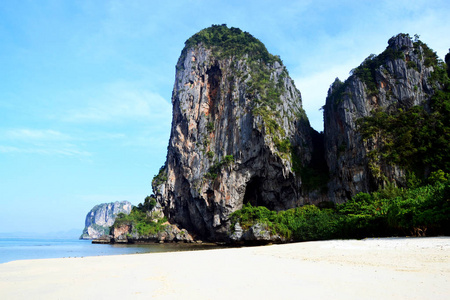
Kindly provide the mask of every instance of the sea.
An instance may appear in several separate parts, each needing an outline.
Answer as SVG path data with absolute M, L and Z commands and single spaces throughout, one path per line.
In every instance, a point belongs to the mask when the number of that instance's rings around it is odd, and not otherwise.
M 79 257 L 95 256 L 118 255 L 144 253 L 170 252 L 179 251 L 188 251 L 197 250 L 216 249 L 221 247 L 214 244 L 186 244 L 182 243 L 148 244 L 92 244 L 90 240 L 68 239 L 23 238 L 0 238 L 0 264 L 18 260 L 41 259 Z

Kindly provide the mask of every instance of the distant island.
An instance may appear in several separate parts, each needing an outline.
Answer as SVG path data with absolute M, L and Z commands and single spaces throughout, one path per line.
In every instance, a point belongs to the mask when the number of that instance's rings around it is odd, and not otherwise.
M 115 202 L 107 203 L 103 203 L 95 206 L 87 213 L 85 221 L 85 227 L 81 236 L 80 235 L 80 239 L 84 239 L 88 240 L 97 239 L 105 235 L 110 235 L 110 228 L 114 223 L 116 218 L 119 213 L 127 214 L 131 213 L 132 205 L 129 201 L 117 201 Z
M 260 41 L 247 32 L 224 25 L 214 25 L 197 33 L 187 40 L 176 66 L 175 83 L 172 95 L 173 119 L 166 161 L 152 181 L 153 194 L 128 214 L 120 214 L 112 226 L 124 242 L 143 240 L 183 233 L 185 240 L 201 240 L 236 243 L 260 243 L 382 236 L 450 234 L 450 52 L 446 57 L 447 65 L 419 37 L 401 33 L 389 39 L 387 48 L 381 54 L 369 56 L 351 72 L 351 76 L 343 82 L 337 78 L 331 85 L 324 106 L 324 132 L 317 132 L 310 125 L 302 104 L 302 98 L 280 57 L 270 54 Z

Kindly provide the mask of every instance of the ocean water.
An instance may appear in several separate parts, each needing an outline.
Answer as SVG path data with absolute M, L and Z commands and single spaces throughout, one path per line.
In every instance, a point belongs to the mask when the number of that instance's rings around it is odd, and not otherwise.
M 54 258 L 77 257 L 115 255 L 142 253 L 202 250 L 220 248 L 219 246 L 208 244 L 177 244 L 173 243 L 161 244 L 148 244 L 144 245 L 132 244 L 128 245 L 108 244 L 92 244 L 91 241 L 74 239 L 41 239 L 19 238 L 0 238 L 0 263 L 4 263 L 17 260 L 38 259 Z

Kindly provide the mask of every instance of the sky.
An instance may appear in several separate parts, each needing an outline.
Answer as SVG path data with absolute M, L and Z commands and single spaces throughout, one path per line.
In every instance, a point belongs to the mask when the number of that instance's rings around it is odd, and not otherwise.
M 319 131 L 323 130 L 322 108 L 329 87 L 336 77 L 345 80 L 351 71 L 372 53 L 378 54 L 386 48 L 388 39 L 399 33 L 417 34 L 443 59 L 450 46 L 450 1 L 400 1 L 243 1 L 185 0 L 157 1 L 135 0 L 113 1 L 1 0 L 0 8 L 0 232 L 28 232 L 45 233 L 78 229 L 81 235 L 86 215 L 93 206 L 101 203 L 127 200 L 136 205 L 151 193 L 151 180 L 165 161 L 171 125 L 171 95 L 174 83 L 176 63 L 186 40 L 195 33 L 214 24 L 224 24 L 247 31 L 264 43 L 271 54 L 280 56 L 302 94 L 303 104 L 312 126 Z

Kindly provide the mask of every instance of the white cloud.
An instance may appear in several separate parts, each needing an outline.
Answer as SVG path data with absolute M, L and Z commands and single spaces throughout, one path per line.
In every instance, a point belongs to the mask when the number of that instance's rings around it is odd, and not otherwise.
M 7 130 L 4 134 L 5 137 L 12 139 L 32 141 L 45 141 L 68 140 L 72 139 L 71 137 L 58 131 L 53 130 L 49 129 L 42 130 L 34 129 L 21 128 L 19 129 L 13 129 Z
M 78 145 L 71 143 L 77 139 L 69 135 L 55 130 L 47 129 L 14 128 L 0 131 L 0 140 L 2 140 L 4 144 L 0 146 L 0 152 L 13 154 L 14 153 L 31 154 L 50 155 L 86 157 L 91 156 L 90 152 L 80 149 Z
M 21 149 L 20 149 L 16 147 L 8 146 L 4 146 L 0 145 L 0 152 L 3 153 L 10 153 L 21 152 Z
M 70 156 L 87 157 L 93 155 L 89 152 L 85 151 L 76 149 L 75 145 L 65 145 L 61 147 L 47 146 L 42 145 L 28 146 L 23 147 L 9 146 L 0 145 L 0 153 L 7 153 L 12 154 L 16 153 L 27 154 L 54 155 L 65 156 Z
M 85 141 L 90 141 L 109 140 L 121 140 L 127 138 L 127 135 L 123 133 L 118 133 L 98 132 L 84 132 L 82 138 L 79 138 Z
M 134 87 L 135 86 L 124 84 L 118 84 L 106 88 L 98 95 L 92 96 L 87 103 L 84 102 L 84 107 L 69 110 L 64 116 L 63 120 L 71 122 L 114 122 L 132 119 L 149 120 L 156 119 L 158 120 L 171 117 L 171 105 L 162 97 L 158 94 Z M 82 106 L 83 101 L 80 101 Z

